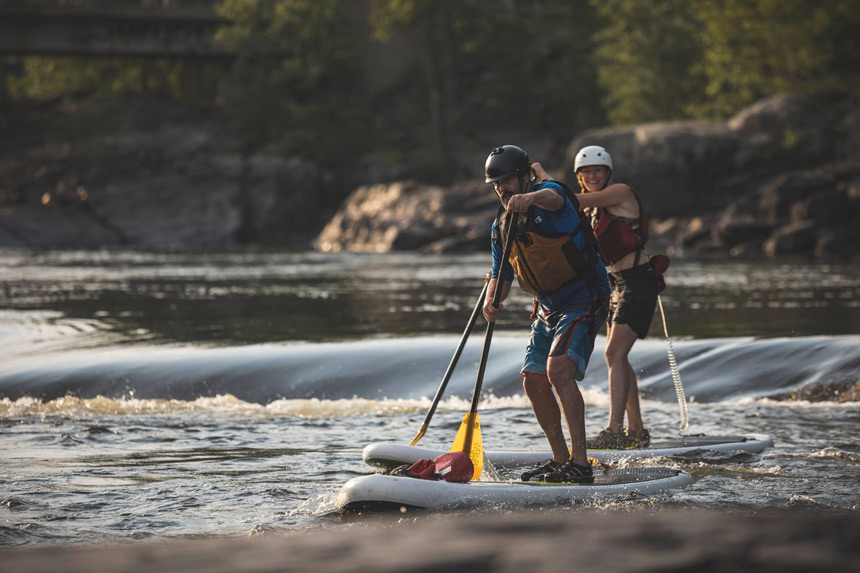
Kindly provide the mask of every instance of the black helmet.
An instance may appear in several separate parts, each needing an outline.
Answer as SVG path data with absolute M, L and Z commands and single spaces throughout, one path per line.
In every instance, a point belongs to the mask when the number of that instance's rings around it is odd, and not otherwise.
M 513 145 L 506 145 L 493 149 L 488 157 L 485 164 L 485 170 L 486 182 L 490 183 L 501 180 L 511 175 L 521 176 L 529 173 L 531 169 L 531 164 L 527 153 L 522 149 Z

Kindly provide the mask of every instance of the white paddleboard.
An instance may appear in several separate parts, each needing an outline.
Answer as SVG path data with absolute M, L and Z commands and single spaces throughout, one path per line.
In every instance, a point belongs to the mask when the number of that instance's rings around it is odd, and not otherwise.
M 453 483 L 379 474 L 354 478 L 345 484 L 336 499 L 336 508 L 341 511 L 407 508 L 440 509 L 470 507 L 516 507 L 568 503 L 580 500 L 624 496 L 633 494 L 648 495 L 687 486 L 694 481 L 685 471 L 667 468 L 634 468 L 601 471 L 595 468 L 594 484 L 555 484 L 514 481 L 474 481 L 466 483 Z
M 757 453 L 774 446 L 772 439 L 768 435 L 752 434 L 744 436 L 685 436 L 674 439 L 654 441 L 648 448 L 623 450 L 588 450 L 588 454 L 602 462 L 609 463 L 651 457 L 671 457 L 703 451 L 720 452 L 738 452 Z M 412 464 L 421 459 L 432 459 L 444 453 L 442 450 L 388 443 L 372 443 L 363 449 L 363 460 L 370 465 L 389 469 L 406 464 Z M 533 466 L 552 457 L 550 450 L 519 451 L 511 450 L 485 450 L 486 459 L 497 469 Z

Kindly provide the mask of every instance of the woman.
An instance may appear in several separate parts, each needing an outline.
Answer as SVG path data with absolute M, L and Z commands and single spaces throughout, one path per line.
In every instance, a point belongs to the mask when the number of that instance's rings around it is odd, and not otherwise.
M 605 353 L 609 374 L 610 410 L 608 426 L 595 437 L 588 440 L 587 447 L 597 449 L 642 448 L 650 444 L 650 434 L 644 427 L 641 416 L 637 378 L 629 361 L 629 353 L 637 338 L 644 339 L 650 327 L 662 282 L 645 251 L 648 236 L 647 215 L 637 192 L 626 184 L 612 182 L 613 163 L 610 154 L 601 146 L 586 146 L 576 154 L 574 169 L 580 186 L 584 193 L 577 194 L 581 207 L 592 215 L 592 225 L 599 244 L 601 255 L 610 272 L 609 278 L 612 289 L 607 327 L 607 343 Z M 536 162 L 533 166 L 538 179 L 551 179 Z M 628 426 L 623 425 L 626 410 Z

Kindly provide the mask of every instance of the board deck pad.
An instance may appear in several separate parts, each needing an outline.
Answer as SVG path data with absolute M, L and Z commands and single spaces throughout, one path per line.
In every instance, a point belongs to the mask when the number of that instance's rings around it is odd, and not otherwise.
M 589 449 L 587 454 L 601 462 L 608 463 L 658 456 L 667 457 L 685 455 L 698 452 L 737 452 L 758 453 L 773 446 L 773 442 L 769 436 L 758 434 L 745 435 L 706 436 L 694 435 L 653 441 L 648 448 L 615 450 Z M 401 465 L 414 463 L 420 459 L 432 459 L 446 452 L 442 450 L 388 443 L 373 443 L 364 448 L 363 460 L 370 465 L 389 469 Z M 552 457 L 550 451 L 532 450 L 497 450 L 485 449 L 484 454 L 488 462 L 498 469 L 533 466 Z
M 575 483 L 536 481 L 519 481 L 515 480 L 490 482 L 482 482 L 515 485 L 530 485 L 550 487 L 557 486 L 566 486 L 589 485 L 602 486 L 624 484 L 639 483 L 657 479 L 672 477 L 678 475 L 679 470 L 661 467 L 653 468 L 634 468 L 599 470 L 595 467 L 593 483 Z
M 594 481 L 594 485 L 609 485 L 625 483 L 638 483 L 651 480 L 670 477 L 674 476 L 678 474 L 678 470 L 667 468 L 658 467 L 654 468 L 630 468 L 622 470 L 614 469 L 606 470 L 602 472 L 595 470 Z
M 684 436 L 673 439 L 661 439 L 642 449 L 643 450 L 650 450 L 674 448 L 689 447 L 698 447 L 722 444 L 735 443 L 741 443 L 747 441 L 746 436 Z M 624 452 L 624 449 L 614 451 Z M 610 450 L 600 450 L 604 452 Z

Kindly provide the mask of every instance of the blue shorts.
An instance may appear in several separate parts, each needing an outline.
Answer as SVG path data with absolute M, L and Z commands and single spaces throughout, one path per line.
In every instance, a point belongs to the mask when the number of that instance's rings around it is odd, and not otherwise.
M 572 303 L 563 310 L 553 314 L 552 318 L 539 317 L 533 322 L 531 334 L 522 373 L 547 374 L 547 363 L 549 356 L 566 356 L 577 367 L 576 380 L 582 380 L 594 347 L 595 338 L 607 315 L 607 297 L 601 294 L 591 299 L 586 299 Z

